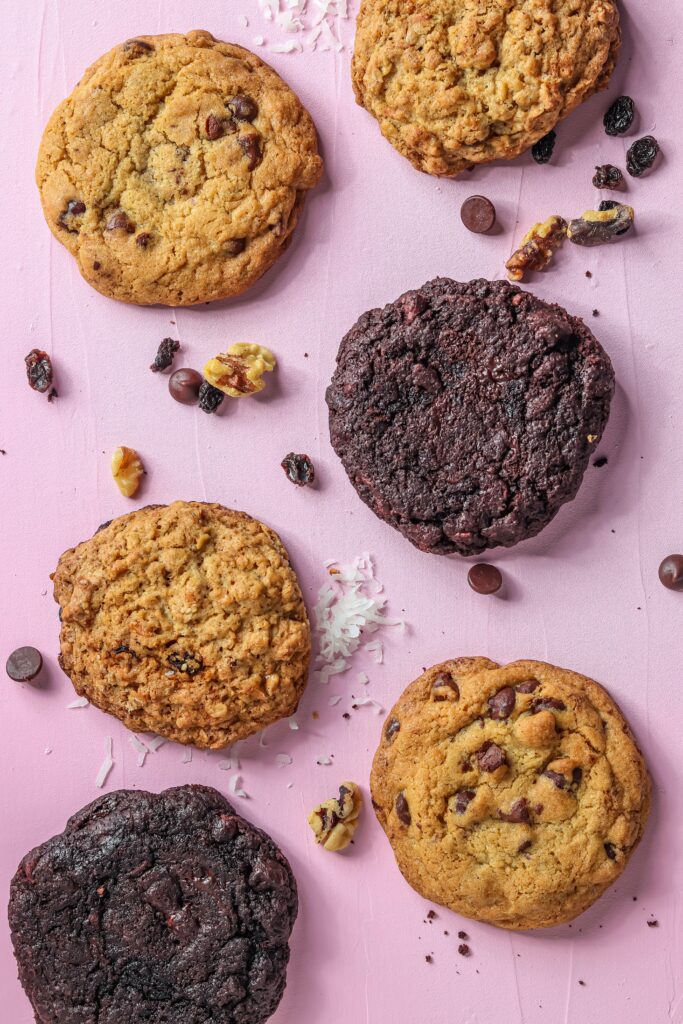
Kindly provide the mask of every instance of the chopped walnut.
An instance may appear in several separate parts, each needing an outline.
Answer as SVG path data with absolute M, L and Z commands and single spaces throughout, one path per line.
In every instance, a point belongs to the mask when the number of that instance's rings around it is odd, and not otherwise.
M 344 849 L 351 841 L 358 825 L 359 816 L 362 808 L 362 795 L 360 789 L 355 783 L 347 781 L 340 786 L 338 797 L 323 802 L 310 813 L 308 821 L 315 834 L 316 842 L 326 850 L 337 851 Z
M 261 391 L 265 387 L 264 373 L 274 370 L 276 363 L 275 356 L 266 348 L 257 344 L 243 343 L 235 343 L 224 353 L 219 354 L 205 365 L 204 374 L 207 381 L 214 387 L 232 397 L 241 397 L 250 395 Z
M 634 221 L 634 209 L 628 205 L 617 203 L 610 203 L 608 208 L 586 211 L 578 218 L 571 220 L 567 229 L 567 236 L 571 242 L 579 245 L 591 247 L 597 245 L 613 242 L 630 230 Z
M 523 281 L 526 272 L 544 269 L 550 262 L 553 256 L 564 240 L 567 230 L 566 220 L 554 214 L 541 223 L 536 224 L 524 237 L 520 246 L 510 257 L 505 265 L 508 271 L 508 278 L 513 281 Z
M 140 457 L 136 451 L 125 446 L 120 446 L 113 452 L 111 465 L 113 477 L 122 495 L 126 497 L 133 497 L 137 491 L 144 472 L 144 468 Z

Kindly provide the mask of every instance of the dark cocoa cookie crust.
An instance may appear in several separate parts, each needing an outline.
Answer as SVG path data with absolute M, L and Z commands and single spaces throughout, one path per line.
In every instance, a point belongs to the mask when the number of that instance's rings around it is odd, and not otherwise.
M 20 979 L 40 1024 L 138 1024 L 262 1024 L 275 1010 L 283 993 L 289 956 L 288 941 L 298 910 L 296 883 L 286 859 L 267 835 L 244 820 L 215 789 L 188 785 L 156 794 L 123 790 L 103 796 L 71 817 L 64 832 L 30 852 L 21 863 L 11 885 L 9 917 Z
M 421 550 L 437 553 L 471 555 L 496 546 L 508 547 L 538 533 L 577 492 L 589 459 L 604 430 L 614 389 L 614 373 L 608 356 L 585 324 L 558 305 L 547 303 L 505 281 L 475 280 L 465 284 L 439 277 L 382 308 L 363 314 L 341 343 L 332 382 L 327 391 L 331 441 L 362 501 Z

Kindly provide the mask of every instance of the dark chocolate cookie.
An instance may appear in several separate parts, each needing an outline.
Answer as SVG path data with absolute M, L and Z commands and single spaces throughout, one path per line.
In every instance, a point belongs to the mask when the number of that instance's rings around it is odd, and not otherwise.
M 609 358 L 585 324 L 559 306 L 545 302 L 503 281 L 475 280 L 465 284 L 439 277 L 383 308 L 365 312 L 341 342 L 335 373 L 327 393 L 332 443 L 361 499 L 381 518 L 399 530 L 419 549 L 441 554 L 472 554 L 500 545 L 508 547 L 539 532 L 577 492 L 590 455 L 598 443 L 606 423 L 615 379 Z
M 297 886 L 286 859 L 268 836 L 244 820 L 216 790 L 189 784 L 157 794 L 121 790 L 99 798 L 70 819 L 64 832 L 27 854 L 11 884 L 9 918 L 20 978 L 40 1024 L 207 1024 L 260 1024 L 275 1011 L 284 990 L 289 953 L 288 941 L 297 912 Z

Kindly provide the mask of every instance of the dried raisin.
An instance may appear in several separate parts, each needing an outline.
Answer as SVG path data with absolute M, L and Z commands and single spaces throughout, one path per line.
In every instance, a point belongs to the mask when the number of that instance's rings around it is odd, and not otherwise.
M 305 454 L 298 454 L 291 452 L 282 460 L 281 465 L 289 480 L 294 484 L 298 486 L 305 486 L 313 484 L 315 479 L 315 472 L 313 463 L 309 456 Z
M 635 113 L 635 106 L 633 100 L 627 96 L 620 96 L 610 105 L 603 118 L 603 122 L 606 133 L 611 136 L 621 135 L 627 132 L 632 125 Z
M 552 130 L 532 145 L 531 151 L 533 159 L 540 164 L 544 164 L 550 161 L 554 149 L 556 138 L 556 133 Z
M 172 365 L 175 353 L 180 349 L 180 342 L 167 336 L 160 342 L 153 362 L 150 366 L 151 372 L 159 372 L 168 368 Z
M 51 361 L 49 355 L 45 352 L 34 348 L 25 358 L 28 382 L 31 388 L 37 392 L 44 393 L 50 389 L 53 379 L 53 370 Z
M 198 403 L 201 410 L 208 414 L 214 413 L 219 408 L 225 397 L 224 393 L 211 385 L 208 381 L 204 380 L 199 388 L 199 392 Z
M 632 144 L 627 153 L 627 170 L 629 174 L 635 177 L 639 177 L 652 167 L 659 151 L 659 146 L 656 139 L 652 136 L 645 136 Z
M 594 175 L 592 179 L 593 186 L 600 189 L 610 189 L 615 190 L 621 188 L 624 183 L 623 175 L 620 169 L 613 165 L 609 164 L 596 166 Z

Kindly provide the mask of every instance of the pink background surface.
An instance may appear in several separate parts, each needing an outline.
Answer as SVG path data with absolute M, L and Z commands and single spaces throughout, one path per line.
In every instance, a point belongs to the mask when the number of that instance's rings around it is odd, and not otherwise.
M 201 28 L 250 47 L 256 34 L 279 42 L 252 0 L 14 1 L 6 12 L 0 66 L 3 99 L 0 276 L 3 288 L 3 375 L 0 418 L 3 571 L 0 657 L 23 643 L 41 647 L 47 664 L 41 686 L 0 685 L 1 897 L 23 852 L 62 829 L 68 815 L 99 794 L 93 785 L 107 735 L 113 737 L 115 762 L 106 789 L 202 782 L 228 790 L 220 753 L 195 752 L 192 764 L 181 764 L 182 748 L 167 743 L 139 769 L 125 728 L 95 709 L 66 710 L 75 693 L 57 666 L 58 621 L 49 578 L 61 551 L 91 534 L 99 522 L 150 502 L 205 498 L 246 510 L 278 528 L 301 576 L 309 606 L 325 578 L 322 561 L 372 551 L 394 611 L 411 625 L 404 637 L 388 631 L 382 667 L 358 657 L 351 672 L 323 687 L 313 678 L 300 708 L 298 734 L 282 723 L 242 745 L 242 777 L 250 799 L 238 808 L 273 835 L 291 859 L 302 894 L 288 984 L 275 1024 L 481 1024 L 554 1022 L 679 1024 L 683 1021 L 681 921 L 682 835 L 680 645 L 683 598 L 661 588 L 656 568 L 663 555 L 683 548 L 681 300 L 680 73 L 682 54 L 679 2 L 632 0 L 624 6 L 624 47 L 612 86 L 560 126 L 554 164 L 539 168 L 528 156 L 447 182 L 418 174 L 383 141 L 370 117 L 353 103 L 349 79 L 351 21 L 343 26 L 344 51 L 265 56 L 298 92 L 317 123 L 327 167 L 325 180 L 310 199 L 293 246 L 277 268 L 240 300 L 192 310 L 142 309 L 116 304 L 91 291 L 43 222 L 32 174 L 40 132 L 52 109 L 100 52 L 134 34 Z M 628 141 L 605 137 L 600 118 L 610 99 L 626 90 L 641 113 L 638 134 L 655 131 L 665 158 L 649 179 L 628 182 L 638 229 L 615 247 L 584 250 L 566 244 L 552 268 L 528 287 L 587 319 L 613 359 L 619 385 L 601 452 L 610 458 L 604 469 L 589 468 L 580 495 L 538 539 L 494 556 L 507 581 L 504 600 L 478 597 L 466 585 L 467 562 L 426 557 L 373 517 L 355 496 L 329 445 L 323 396 L 340 338 L 361 313 L 436 275 L 499 277 L 513 244 L 533 222 L 551 213 L 576 214 L 598 201 L 590 182 L 594 164 L 612 160 L 623 168 Z M 499 659 L 540 658 L 584 672 L 607 685 L 628 714 L 651 764 L 656 794 L 649 831 L 621 882 L 576 923 L 541 933 L 509 934 L 441 911 L 432 925 L 423 923 L 428 906 L 401 879 L 380 828 L 368 813 L 350 854 L 334 857 L 314 847 L 305 814 L 346 776 L 365 785 L 381 722 L 370 707 L 343 721 L 362 669 L 371 676 L 367 692 L 387 707 L 424 664 L 471 653 Z M 236 340 L 263 342 L 276 352 L 281 366 L 266 395 L 211 417 L 171 401 L 164 379 L 147 370 L 159 340 L 170 333 L 182 341 L 181 365 L 196 365 Z M 17 981 L 3 914 L 0 924 L 0 1021 L 27 1024 L 33 1019 Z M 119 496 L 109 475 L 110 452 L 122 442 L 140 450 L 150 475 L 134 503 Z M 60 397 L 51 405 L 26 387 L 22 358 L 35 345 L 53 353 Z M 501 229 L 492 238 L 469 235 L 458 221 L 461 199 L 480 190 L 496 201 Z M 286 481 L 278 462 L 289 449 L 311 453 L 321 481 L 315 490 L 296 490 Z M 468 931 L 474 956 L 465 961 L 456 951 L 458 928 Z M 288 769 L 274 765 L 280 751 L 294 758 Z M 315 765 L 323 754 L 334 754 L 333 767 Z M 344 696 L 337 708 L 327 707 L 332 693 Z

